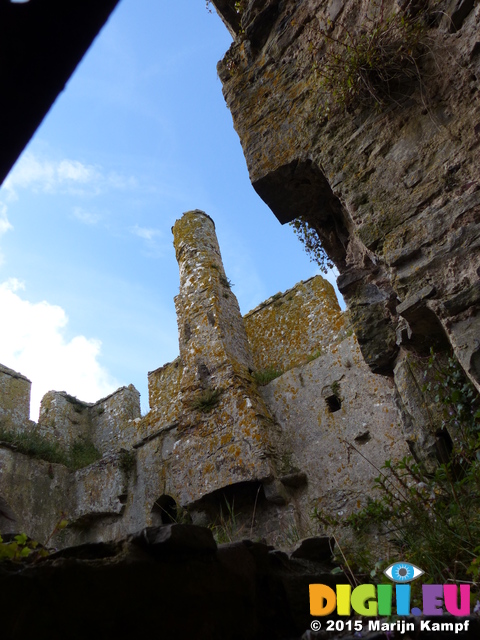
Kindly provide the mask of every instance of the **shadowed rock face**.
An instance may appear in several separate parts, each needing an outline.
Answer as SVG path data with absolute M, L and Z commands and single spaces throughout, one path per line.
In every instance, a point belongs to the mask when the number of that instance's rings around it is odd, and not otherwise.
M 207 640 L 303 640 L 311 638 L 310 627 L 309 584 L 323 584 L 332 588 L 348 582 L 342 573 L 331 573 L 334 568 L 330 561 L 333 540 L 328 538 L 312 538 L 302 541 L 290 556 L 264 544 L 245 541 L 217 546 L 208 528 L 175 524 L 145 529 L 121 541 L 90 544 L 67 548 L 39 562 L 0 563 L 0 594 L 9 604 L 2 613 L 2 633 L 4 638 L 68 638 L 79 640 L 89 637 L 111 640 L 127 637 L 147 637 Z M 468 630 L 457 635 L 462 638 L 478 638 L 478 618 L 470 617 Z M 429 630 L 421 633 L 417 619 L 416 630 L 402 635 L 406 640 L 431 637 Z M 443 615 L 440 622 L 458 622 L 459 618 Z M 337 633 L 328 633 L 330 638 L 346 637 L 345 632 Z M 384 638 L 379 633 L 367 637 Z M 365 631 L 369 619 L 364 619 Z
M 346 299 L 365 360 L 373 371 L 391 375 L 405 349 L 425 354 L 431 346 L 441 351 L 451 345 L 474 383 L 480 390 L 479 297 L 480 253 L 480 195 L 478 175 L 480 140 L 478 78 L 480 73 L 479 10 L 472 2 L 443 2 L 427 8 L 418 73 L 399 98 L 381 107 L 352 101 L 346 111 L 322 85 L 322 71 L 344 43 L 352 43 L 363 32 L 380 27 L 399 10 L 408 20 L 419 8 L 386 1 L 379 10 L 372 2 L 309 0 L 248 0 L 233 14 L 234 2 L 213 0 L 236 39 L 218 67 L 224 95 L 241 142 L 254 188 L 283 224 L 303 214 L 317 230 L 323 246 L 340 271 L 339 287 Z M 324 101 L 331 103 L 327 118 Z
M 174 524 L 143 530 L 120 542 L 91 544 L 68 548 L 38 563 L 23 564 L 0 563 L 0 594 L 11 603 L 3 617 L 2 632 L 5 638 L 59 638 L 65 634 L 75 640 L 87 637 L 101 637 L 107 640 L 122 637 L 193 638 L 200 640 L 252 640 L 258 638 L 299 638 L 310 625 L 308 583 L 319 582 L 333 586 L 343 580 L 331 575 L 329 539 L 320 539 L 293 559 L 261 543 L 244 542 L 217 546 L 208 528 Z M 28 601 L 28 616 L 24 611 Z

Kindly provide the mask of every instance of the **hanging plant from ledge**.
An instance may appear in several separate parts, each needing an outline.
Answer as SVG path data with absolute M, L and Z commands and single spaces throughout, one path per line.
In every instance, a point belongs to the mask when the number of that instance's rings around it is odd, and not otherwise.
M 320 238 L 316 230 L 308 221 L 304 216 L 300 216 L 289 223 L 293 229 L 298 238 L 303 244 L 305 250 L 311 261 L 317 263 L 321 272 L 325 274 L 335 266 L 327 254 L 321 243 Z

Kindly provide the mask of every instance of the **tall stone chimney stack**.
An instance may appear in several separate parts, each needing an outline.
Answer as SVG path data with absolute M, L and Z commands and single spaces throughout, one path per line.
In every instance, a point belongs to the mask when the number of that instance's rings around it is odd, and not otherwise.
M 201 210 L 186 212 L 173 226 L 174 244 L 180 271 L 180 293 L 175 299 L 177 313 L 182 371 L 180 385 L 182 413 L 179 423 L 179 432 L 182 436 L 176 445 L 176 456 L 185 463 L 172 466 L 169 473 L 171 485 L 180 488 L 181 504 L 189 504 L 220 488 L 246 481 L 259 481 L 270 484 L 274 476 L 272 459 L 273 451 L 271 443 L 273 422 L 252 378 L 252 361 L 243 320 L 238 303 L 224 269 L 212 219 Z M 177 471 L 179 475 L 177 483 L 174 477 Z
M 173 228 L 175 250 L 180 272 L 180 293 L 175 299 L 179 329 L 180 355 L 184 364 L 183 391 L 189 391 L 201 387 L 213 380 L 218 383 L 230 379 L 233 373 L 244 376 L 253 370 L 244 323 L 236 297 L 231 289 L 231 283 L 225 274 L 213 220 L 203 212 L 196 210 L 184 214 L 175 224 Z

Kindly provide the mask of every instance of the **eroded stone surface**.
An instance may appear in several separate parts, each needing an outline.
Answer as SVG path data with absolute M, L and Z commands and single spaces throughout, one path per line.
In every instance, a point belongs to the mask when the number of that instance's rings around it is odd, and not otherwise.
M 116 451 L 122 447 L 127 446 L 138 440 L 138 423 L 141 417 L 140 404 L 140 395 L 132 384 L 128 387 L 122 387 L 108 396 L 94 403 L 88 403 L 81 401 L 65 392 L 49 391 L 43 398 L 41 403 L 38 427 L 38 431 L 46 440 L 59 444 L 61 448 L 66 450 L 78 441 L 91 441 L 101 453 Z
M 366 362 L 376 372 L 392 374 L 401 347 L 408 349 L 449 343 L 472 380 L 480 390 L 478 338 L 480 326 L 477 290 L 480 264 L 480 196 L 478 177 L 480 138 L 478 78 L 480 73 L 478 36 L 480 9 L 475 3 L 439 2 L 422 5 L 429 25 L 424 34 L 425 54 L 417 62 L 423 83 L 415 82 L 407 90 L 408 97 L 381 109 L 353 102 L 348 112 L 331 100 L 328 116 L 323 108 L 330 95 L 322 82 L 322 70 L 341 45 L 338 41 L 353 45 L 363 30 L 383 29 L 392 16 L 416 11 L 411 4 L 358 2 L 248 0 L 239 15 L 227 17 L 225 1 L 213 0 L 234 33 L 236 39 L 218 67 L 225 98 L 241 141 L 253 186 L 282 223 L 304 214 L 317 230 L 325 249 L 340 271 L 339 286 L 351 310 L 351 318 Z M 428 287 L 432 294 L 420 299 L 415 314 L 403 314 L 397 307 Z
M 333 343 L 337 342 L 347 329 L 344 315 L 341 311 L 332 285 L 319 275 L 307 281 L 299 283 L 291 289 L 273 296 L 245 316 L 244 321 L 255 369 L 259 371 L 273 369 L 282 372 L 290 368 L 303 364 L 316 357 Z
M 0 414 L 0 427 L 8 431 L 22 429 L 29 423 L 31 382 L 24 376 L 0 364 L 0 395 L 1 399 Z
M 50 463 L 24 455 L 9 447 L 0 446 L 0 493 L 13 511 L 16 518 L 14 522 L 0 519 L 1 533 L 12 532 L 25 532 L 43 544 L 53 531 L 62 514 L 70 511 L 71 504 L 71 497 L 67 491 L 69 471 L 62 465 Z
M 315 510 L 322 511 L 336 519 L 353 512 L 363 505 L 380 467 L 389 459 L 397 460 L 409 454 L 402 430 L 401 416 L 395 405 L 395 389 L 392 383 L 383 376 L 372 374 L 364 362 L 354 336 L 330 347 L 328 351 L 308 364 L 292 369 L 263 388 L 262 395 L 282 429 L 282 441 L 281 458 L 283 462 L 281 478 L 288 487 L 291 473 L 303 471 L 309 482 L 300 489 L 288 489 L 293 494 L 299 530 L 304 536 L 311 526 L 310 516 Z
M 274 552 L 265 544 L 245 542 L 217 547 L 209 529 L 182 525 L 173 525 L 140 531 L 126 539 L 108 543 L 90 544 L 65 549 L 42 561 L 22 566 L 3 563 L 0 569 L 0 592 L 12 600 L 2 624 L 5 637 L 60 637 L 68 628 L 68 635 L 75 640 L 91 635 L 112 639 L 128 635 L 141 637 L 155 633 L 160 637 L 187 638 L 193 635 L 200 640 L 247 640 L 299 638 L 310 624 L 308 584 L 318 582 L 333 586 L 346 581 L 343 577 L 332 576 L 330 557 L 318 562 L 295 559 Z M 25 615 L 25 600 L 29 602 L 29 615 Z M 52 602 L 56 612 L 52 616 Z

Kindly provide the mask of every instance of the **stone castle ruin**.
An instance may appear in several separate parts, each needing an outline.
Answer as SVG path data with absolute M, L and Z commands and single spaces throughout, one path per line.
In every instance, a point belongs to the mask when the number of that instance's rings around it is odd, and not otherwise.
M 29 421 L 30 382 L 23 375 L 0 365 L 0 533 L 23 532 L 44 543 L 63 514 L 69 523 L 53 540 L 57 547 L 110 540 L 116 543 L 58 552 L 38 580 L 34 564 L 5 586 L 13 628 L 31 624 L 34 629 L 81 629 L 79 639 L 98 627 L 118 638 L 127 628 L 137 635 L 159 623 L 168 636 L 190 637 L 194 620 L 198 638 L 298 637 L 308 625 L 307 584 L 338 580 L 323 564 L 320 577 L 302 574 L 312 555 L 291 557 L 249 541 L 216 547 L 208 529 L 174 526 L 144 531 L 145 526 L 174 522 L 204 524 L 216 531 L 218 541 L 249 538 L 289 549 L 297 539 L 325 532 L 325 525 L 364 506 L 383 462 L 412 454 L 428 478 L 446 461 L 469 497 L 461 510 L 454 493 L 446 492 L 454 509 L 444 511 L 447 530 L 461 514 L 476 557 L 478 475 L 469 485 L 463 456 L 461 420 L 446 418 L 446 398 L 433 390 L 446 381 L 450 408 L 460 391 L 445 374 L 452 362 L 464 388 L 467 382 L 471 459 L 478 460 L 478 397 L 472 397 L 480 388 L 480 91 L 480 3 L 470 0 L 382 0 L 210 0 L 234 40 L 216 70 L 243 150 L 252 186 L 281 223 L 304 221 L 340 274 L 337 283 L 349 309 L 342 314 L 330 285 L 318 276 L 272 297 L 242 318 L 223 267 L 212 220 L 200 210 L 186 213 L 174 226 L 174 243 L 180 270 L 180 292 L 176 299 L 180 357 L 149 374 L 149 413 L 141 417 L 138 392 L 130 385 L 91 405 L 60 391 L 45 395 L 38 424 Z M 4 177 L 118 0 L 0 3 L 4 39 L 5 96 L 0 176 Z M 441 544 L 435 559 L 447 562 L 445 581 L 458 581 L 460 566 L 474 568 L 471 558 L 453 563 Z M 72 452 L 83 447 L 96 455 L 74 465 Z M 317 561 L 330 557 L 330 542 L 324 539 L 323 558 L 316 547 Z M 373 68 L 360 65 L 367 44 Z M 444 377 L 427 370 L 433 359 Z M 193 606 L 185 616 L 184 602 Z
M 392 381 L 374 373 L 365 364 L 345 313 L 341 311 L 332 286 L 319 275 L 273 296 L 243 317 L 223 266 L 213 221 L 202 211 L 190 211 L 173 226 L 174 244 L 180 272 L 180 291 L 175 300 L 179 332 L 179 358 L 148 374 L 150 411 L 142 418 L 138 393 L 132 384 L 91 405 L 62 392 L 51 391 L 43 397 L 38 425 L 29 420 L 30 380 L 6 367 L 0 367 L 0 425 L 2 433 L 13 435 L 12 442 L 0 442 L 0 495 L 15 513 L 16 521 L 1 518 L 2 532 L 22 531 L 43 542 L 63 513 L 69 524 L 56 542 L 59 546 L 120 538 L 151 525 L 183 521 L 215 527 L 228 518 L 232 536 L 263 538 L 284 548 L 299 538 L 319 532 L 310 515 L 317 509 L 336 517 L 348 514 L 363 503 L 384 460 L 401 458 L 409 452 Z M 100 460 L 76 470 L 20 452 L 14 437 L 29 432 L 66 451 L 78 442 L 91 442 L 101 455 Z

